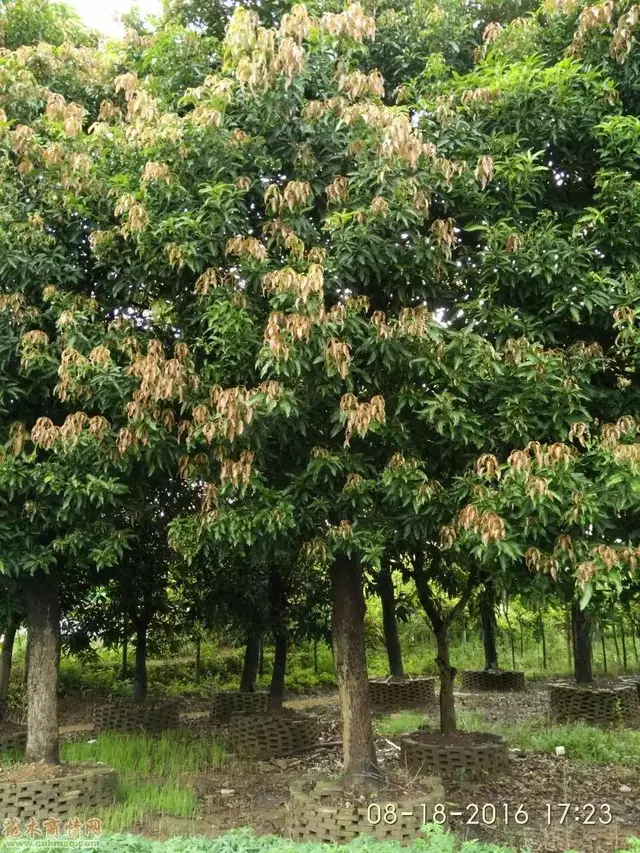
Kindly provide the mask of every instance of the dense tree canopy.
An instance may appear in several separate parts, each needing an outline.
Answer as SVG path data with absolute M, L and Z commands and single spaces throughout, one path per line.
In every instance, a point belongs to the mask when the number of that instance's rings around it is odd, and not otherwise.
M 395 566 L 412 578 L 438 637 L 443 730 L 455 727 L 446 628 L 480 583 L 534 570 L 568 578 L 585 604 L 599 571 L 603 588 L 620 588 L 637 560 L 639 345 L 637 194 L 638 140 L 636 6 L 571 2 L 462 4 L 448 1 L 405 4 L 234 7 L 169 3 L 157 30 L 131 17 L 126 41 L 97 50 L 90 35 L 60 8 L 7 4 L 2 23 L 6 48 L 0 57 L 0 244 L 2 397 L 0 403 L 3 572 L 49 584 L 48 624 L 55 622 L 56 584 L 101 584 L 136 541 L 136 510 L 165 479 L 190 497 L 168 523 L 170 545 L 187 563 L 219 572 L 268 578 L 274 631 L 289 632 L 284 607 L 311 578 L 333 599 L 332 637 L 343 708 L 346 777 L 366 786 L 376 775 L 364 655 L 362 576 Z M 42 640 L 42 653 L 54 675 L 53 645 Z M 459 602 L 448 614 L 439 604 L 442 591 Z

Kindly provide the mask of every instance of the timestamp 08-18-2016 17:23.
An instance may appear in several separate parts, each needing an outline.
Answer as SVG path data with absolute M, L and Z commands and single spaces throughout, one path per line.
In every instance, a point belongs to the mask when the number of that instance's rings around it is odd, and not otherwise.
M 609 804 L 542 803 L 531 810 L 523 804 L 513 804 L 471 803 L 463 807 L 454 807 L 444 803 L 430 804 L 419 804 L 410 809 L 403 809 L 395 803 L 373 803 L 368 806 L 367 820 L 372 825 L 388 824 L 393 825 L 403 818 L 421 817 L 423 823 L 446 824 L 450 818 L 456 818 L 466 825 L 526 825 L 532 818 L 547 824 L 559 826 L 567 823 L 600 826 L 611 824 L 614 818 Z

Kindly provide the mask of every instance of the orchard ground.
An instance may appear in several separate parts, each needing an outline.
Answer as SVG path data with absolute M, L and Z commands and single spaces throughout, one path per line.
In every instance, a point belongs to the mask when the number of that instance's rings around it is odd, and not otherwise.
M 271 761 L 240 761 L 226 750 L 224 727 L 212 727 L 207 716 L 212 691 L 237 687 L 243 650 L 203 645 L 200 684 L 194 683 L 194 659 L 189 649 L 148 663 L 151 696 L 181 697 L 181 728 L 156 739 L 138 735 L 104 734 L 95 739 L 90 731 L 92 705 L 131 692 L 131 682 L 118 680 L 119 655 L 102 649 L 91 661 L 62 656 L 60 711 L 63 761 L 103 761 L 120 771 L 118 804 L 100 813 L 105 833 L 132 833 L 142 839 L 128 842 L 137 853 L 153 849 L 145 839 L 168 842 L 167 851 L 181 850 L 174 837 L 217 839 L 240 827 L 249 827 L 257 837 L 233 838 L 234 850 L 273 849 L 263 836 L 285 833 L 290 782 L 308 773 L 341 774 L 340 714 L 329 649 L 323 642 L 291 651 L 286 706 L 318 716 L 321 742 L 335 745 Z M 554 613 L 546 614 L 545 625 L 548 634 L 546 672 L 540 658 L 540 646 L 530 631 L 523 632 L 522 656 L 518 639 L 516 662 L 529 676 L 526 693 L 474 694 L 455 691 L 460 729 L 504 734 L 511 750 L 509 772 L 493 783 L 473 784 L 461 777 L 446 786 L 448 810 L 463 812 L 449 822 L 458 842 L 477 838 L 484 843 L 540 853 L 623 850 L 629 837 L 640 836 L 640 729 L 622 728 L 607 731 L 583 725 L 551 726 L 548 717 L 548 683 L 566 676 L 566 651 L 562 634 L 554 628 Z M 398 736 L 424 725 L 438 727 L 434 713 L 406 711 L 375 717 L 376 747 L 387 776 L 398 775 Z M 408 674 L 434 673 L 433 649 L 418 620 L 409 620 L 401 629 Z M 481 668 L 483 651 L 479 637 L 460 632 L 453 648 L 453 663 L 460 668 Z M 11 692 L 11 720 L 23 720 L 21 669 L 22 642 L 18 639 Z M 378 637 L 370 631 L 368 655 L 371 674 L 386 675 L 386 659 Z M 607 635 L 608 671 L 606 677 L 596 655 L 596 675 L 600 681 L 622 674 L 612 637 Z M 613 817 L 609 825 L 584 825 L 588 812 L 572 808 L 594 804 L 604 818 L 609 806 Z M 511 644 L 507 631 L 501 630 L 498 645 L 503 665 L 509 660 Z M 266 648 L 259 687 L 266 688 L 271 674 L 271 651 Z M 550 826 L 547 804 L 571 803 L 571 815 L 560 824 L 561 809 L 553 808 Z M 427 850 L 447 851 L 451 842 L 439 837 L 428 842 Z M 630 651 L 627 675 L 639 671 Z M 512 820 L 517 806 L 522 806 L 519 825 Z M 565 757 L 555 756 L 556 746 L 565 746 Z M 6 756 L 5 763 L 20 760 L 19 754 Z M 505 807 L 513 817 L 504 825 Z M 217 849 L 202 842 L 204 852 Z M 482 824 L 483 805 L 488 823 Z M 378 801 L 386 800 L 383 788 Z

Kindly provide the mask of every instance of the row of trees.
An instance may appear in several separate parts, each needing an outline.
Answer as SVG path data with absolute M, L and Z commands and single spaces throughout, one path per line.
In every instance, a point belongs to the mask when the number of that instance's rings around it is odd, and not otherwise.
M 460 4 L 451 0 L 380 4 L 251 5 L 228 12 L 205 4 L 170 5 L 155 30 L 131 17 L 126 41 L 101 47 L 57 6 L 42 13 L 25 0 L 3 5 L 4 52 L 0 58 L 0 276 L 1 288 L 2 571 L 19 583 L 29 629 L 29 760 L 57 761 L 56 687 L 60 617 L 117 579 L 119 620 L 134 595 L 139 649 L 167 570 L 184 572 L 190 585 L 226 601 L 264 577 L 282 680 L 285 614 L 293 606 L 331 609 L 331 636 L 342 707 L 345 780 L 362 788 L 380 784 L 370 717 L 364 638 L 364 577 L 382 585 L 391 570 L 412 581 L 437 640 L 442 732 L 456 729 L 449 637 L 452 622 L 480 588 L 554 594 L 572 607 L 577 678 L 590 679 L 587 612 L 607 596 L 636 602 L 639 394 L 637 174 L 639 163 L 637 8 L 624 2 L 591 6 L 571 1 Z

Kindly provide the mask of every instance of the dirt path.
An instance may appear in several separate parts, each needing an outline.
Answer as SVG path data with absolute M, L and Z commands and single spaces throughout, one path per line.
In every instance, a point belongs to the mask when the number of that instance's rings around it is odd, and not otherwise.
M 479 839 L 537 853 L 558 853 L 571 849 L 581 853 L 611 853 L 622 848 L 627 837 L 640 834 L 640 780 L 637 766 L 604 765 L 590 766 L 551 754 L 512 752 L 508 773 L 494 782 L 479 785 L 447 784 L 445 788 L 448 808 L 461 816 L 450 819 L 450 825 L 461 839 Z M 251 826 L 258 835 L 285 832 L 290 782 L 307 774 L 333 775 L 340 772 L 342 759 L 341 747 L 269 761 L 230 761 L 206 773 L 181 777 L 180 784 L 195 790 L 198 800 L 198 815 L 193 821 L 150 813 L 133 830 L 155 838 L 167 838 L 177 834 L 216 837 L 237 826 Z M 489 723 L 526 723 L 545 719 L 548 702 L 547 684 L 537 683 L 523 694 L 472 694 L 456 692 L 456 704 L 460 711 L 477 714 L 480 728 L 482 719 Z M 320 720 L 320 742 L 340 740 L 340 714 L 338 694 L 334 693 L 292 698 L 284 704 L 294 710 L 313 713 Z M 74 706 L 70 723 L 60 726 L 60 733 L 80 737 L 91 732 L 89 702 Z M 397 737 L 375 738 L 382 771 L 391 776 L 398 765 Z M 193 728 L 209 725 L 205 701 L 181 715 L 184 723 Z M 589 802 L 596 807 L 595 820 L 612 814 L 612 824 L 589 826 L 583 822 L 592 816 Z M 512 817 L 520 804 L 527 813 L 526 821 L 519 826 Z M 570 804 L 565 820 L 558 803 Z M 506 826 L 504 813 L 511 816 Z M 551 804 L 551 820 L 546 806 Z M 491 821 L 483 824 L 483 815 Z

